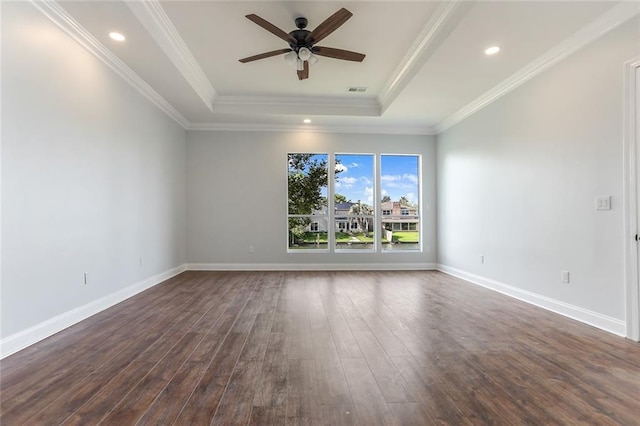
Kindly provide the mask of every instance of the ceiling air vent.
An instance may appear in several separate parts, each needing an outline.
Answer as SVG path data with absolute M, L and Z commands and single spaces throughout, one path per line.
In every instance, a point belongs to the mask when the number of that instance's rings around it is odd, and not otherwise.
M 366 91 L 368 89 L 365 87 L 350 87 L 346 90 L 348 90 L 348 92 L 361 93 Z

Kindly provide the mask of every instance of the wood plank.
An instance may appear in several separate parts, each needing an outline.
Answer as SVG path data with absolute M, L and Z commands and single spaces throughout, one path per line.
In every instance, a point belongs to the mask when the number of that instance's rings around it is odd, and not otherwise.
M 389 403 L 388 406 L 399 424 L 404 425 L 430 425 L 437 424 L 427 413 L 422 405 L 418 403 Z
M 250 422 L 252 424 L 284 424 L 286 421 L 286 409 L 288 382 L 288 368 L 289 364 L 286 354 L 286 347 L 284 334 L 281 332 L 275 332 L 270 334 L 269 341 L 258 383 L 257 382 Z
M 246 425 L 251 417 L 251 411 L 253 404 L 254 395 L 259 377 L 259 373 L 262 367 L 262 360 L 253 360 L 239 361 L 234 370 L 212 420 L 212 424 L 221 424 L 228 425 L 237 424 Z
M 174 376 L 162 390 L 141 417 L 136 424 L 144 425 L 173 424 L 182 410 L 192 391 L 208 366 L 208 363 L 187 361 Z
M 108 415 L 103 421 L 109 424 L 131 424 L 137 422 L 148 409 L 182 366 L 202 338 L 201 334 L 197 333 L 186 333 L 184 337 L 177 342 L 168 354 L 149 371 L 149 372 L 127 395 Z
M 394 416 L 387 406 L 387 404 L 365 360 L 361 359 L 344 359 L 342 362 L 349 387 L 353 396 L 354 406 L 360 420 L 364 424 L 371 425 L 375 424 L 384 425 L 389 425 L 394 424 Z
M 392 359 L 423 408 L 434 421 L 439 424 L 471 424 L 460 409 L 446 393 L 442 391 L 439 385 L 437 373 L 424 367 L 424 365 L 413 358 L 404 357 Z M 451 387 L 457 384 L 452 382 Z
M 359 420 L 354 408 L 352 404 L 347 405 L 343 404 L 337 405 L 325 405 L 321 407 L 322 423 L 320 424 L 327 426 L 352 426 L 362 424 Z
M 319 424 L 322 418 L 322 414 L 319 402 L 319 394 L 317 386 L 317 377 L 315 367 L 315 362 L 312 360 L 289 360 L 287 383 L 288 387 L 286 409 L 286 424 Z
M 336 301 L 339 296 L 333 287 L 323 283 L 318 285 L 319 294 L 333 338 L 339 358 L 361 358 L 363 356 L 350 328 L 345 319 L 340 306 Z

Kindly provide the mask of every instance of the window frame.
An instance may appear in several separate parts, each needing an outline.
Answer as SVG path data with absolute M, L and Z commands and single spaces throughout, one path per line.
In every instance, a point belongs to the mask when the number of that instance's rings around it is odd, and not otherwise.
M 336 222 L 343 219 L 348 225 L 348 230 L 353 229 L 354 217 L 347 215 L 335 215 L 335 167 L 331 168 L 330 191 L 328 198 L 331 204 L 330 215 L 330 224 L 333 224 L 331 235 L 334 241 L 330 241 L 332 253 L 354 253 L 369 254 L 379 252 L 378 243 L 380 239 L 380 231 L 375 232 L 376 226 L 376 198 L 377 188 L 376 177 L 378 173 L 376 160 L 378 154 L 371 152 L 349 152 L 337 151 L 333 153 L 333 164 L 338 156 L 356 155 L 361 156 L 371 156 L 373 195 L 373 215 L 363 215 L 363 217 L 371 218 L 374 225 L 374 240 L 371 249 L 360 249 L 338 248 L 335 236 L 336 228 Z M 356 227 L 358 226 L 356 221 Z
M 380 241 L 379 246 L 379 252 L 383 254 L 414 253 L 424 253 L 423 218 L 423 179 L 423 169 L 422 154 L 406 153 L 398 153 L 382 152 L 377 155 L 377 168 L 378 172 L 376 178 L 377 187 L 376 200 L 381 207 L 382 192 L 383 188 L 381 178 L 383 172 L 382 167 L 382 157 L 387 156 L 404 156 L 417 158 L 418 188 L 417 189 L 418 201 L 417 214 L 413 215 L 418 221 L 416 226 L 418 234 L 418 249 L 397 250 L 385 249 Z M 392 232 L 396 230 L 396 224 L 399 228 L 403 228 L 401 224 L 394 222 L 392 224 Z M 380 215 L 380 223 L 377 225 L 378 229 L 382 229 L 382 215 Z M 402 217 L 402 209 L 400 215 Z
M 329 198 L 330 190 L 329 188 L 332 170 L 330 166 L 332 163 L 332 159 L 330 153 L 326 152 L 310 151 L 288 151 L 286 155 L 286 194 L 285 201 L 286 223 L 285 227 L 286 237 L 287 253 L 330 253 L 330 233 L 327 232 L 327 248 L 311 248 L 299 249 L 291 248 L 290 245 L 289 219 L 296 218 L 310 218 L 312 223 L 318 219 L 326 221 L 327 225 L 327 230 L 330 225 L 329 218 L 330 210 L 325 206 L 326 214 L 289 214 L 289 156 L 293 154 L 318 155 L 327 155 L 327 166 L 328 170 L 327 177 L 327 199 Z
M 285 201 L 286 221 L 285 231 L 286 235 L 287 253 L 341 253 L 361 253 L 366 254 L 379 253 L 383 254 L 398 253 L 424 253 L 423 218 L 423 189 L 422 154 L 406 153 L 377 153 L 365 152 L 293 151 L 288 151 L 286 159 L 287 166 L 286 171 L 287 175 L 286 192 L 287 196 Z M 373 175 L 373 213 L 374 241 L 372 249 L 337 249 L 336 244 L 337 219 L 341 219 L 345 224 L 351 224 L 351 217 L 335 214 L 335 162 L 338 155 L 371 155 L 373 159 L 372 171 Z M 381 181 L 382 171 L 381 164 L 383 156 L 399 156 L 416 157 L 418 178 L 417 189 L 418 200 L 417 213 L 411 214 L 411 209 L 401 209 L 400 216 L 408 216 L 418 220 L 408 224 L 409 230 L 416 230 L 418 234 L 418 249 L 394 250 L 384 249 L 382 239 L 383 217 L 393 216 L 393 211 L 382 210 L 382 189 Z M 327 202 L 325 214 L 298 215 L 289 214 L 288 196 L 289 157 L 292 154 L 326 155 L 328 171 L 327 176 Z M 327 244 L 325 248 L 313 249 L 315 248 L 296 249 L 290 247 L 289 219 L 296 217 L 311 218 L 310 228 L 315 223 L 318 230 L 313 232 L 320 232 L 318 219 L 326 221 Z M 396 225 L 402 229 L 402 224 L 388 221 L 395 232 Z M 388 211 L 390 215 L 383 215 Z

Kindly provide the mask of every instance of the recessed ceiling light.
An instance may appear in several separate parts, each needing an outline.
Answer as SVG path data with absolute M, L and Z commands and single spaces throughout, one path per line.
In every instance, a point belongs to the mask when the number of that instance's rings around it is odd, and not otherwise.
M 311 123 L 311 119 L 307 118 L 303 120 L 303 123 L 307 124 Z
M 488 55 L 493 55 L 499 52 L 500 51 L 500 47 L 498 46 L 493 46 L 488 48 L 483 52 Z
M 121 42 L 126 40 L 125 36 L 119 33 L 115 32 L 110 32 L 109 35 L 110 38 L 116 41 L 120 41 Z

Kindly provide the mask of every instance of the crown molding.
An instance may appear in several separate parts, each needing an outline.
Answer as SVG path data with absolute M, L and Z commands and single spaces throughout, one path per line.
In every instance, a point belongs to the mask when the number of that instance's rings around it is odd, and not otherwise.
M 338 126 L 334 125 L 326 126 L 314 126 L 294 124 L 278 124 L 232 123 L 191 123 L 186 130 L 195 131 L 246 131 L 269 132 L 321 133 L 364 134 L 414 135 L 436 135 L 435 130 L 427 126 L 367 126 L 363 125 L 355 126 Z
M 209 109 L 213 111 L 213 103 L 217 96 L 216 91 L 190 50 L 178 32 L 158 0 L 142 0 L 125 3 L 171 61 Z
M 266 114 L 329 115 L 369 116 L 378 117 L 382 114 L 380 105 L 376 99 L 370 98 L 318 97 L 278 97 L 256 96 L 220 96 L 215 100 L 213 112 L 219 113 Z
M 435 52 L 464 15 L 472 7 L 473 2 L 468 1 L 452 0 L 441 3 L 409 49 L 392 75 L 381 91 L 379 97 L 382 113 L 386 110 L 431 56 Z
M 56 25 L 86 49 L 104 63 L 128 83 L 156 106 L 186 129 L 189 123 L 185 117 L 168 102 L 147 83 L 84 28 L 56 2 L 51 0 L 43 1 L 29 0 L 30 3 Z
M 435 129 L 438 134 L 458 123 L 545 71 L 554 65 L 600 37 L 616 28 L 640 13 L 640 3 L 634 2 L 621 2 L 544 54 L 515 73 L 511 76 L 436 125 Z

